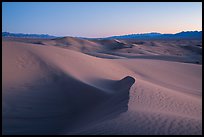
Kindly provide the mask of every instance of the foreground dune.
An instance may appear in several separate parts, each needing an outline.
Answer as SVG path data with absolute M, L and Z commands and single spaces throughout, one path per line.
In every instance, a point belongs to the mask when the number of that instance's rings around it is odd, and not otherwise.
M 137 58 L 106 59 L 91 56 L 78 52 L 54 46 L 43 46 L 39 44 L 35 44 L 18 42 L 2 41 L 3 66 L 2 70 L 3 78 L 3 86 L 2 90 L 3 100 L 3 134 L 202 134 L 202 65 L 177 62 L 173 62 L 169 60 L 160 60 Z

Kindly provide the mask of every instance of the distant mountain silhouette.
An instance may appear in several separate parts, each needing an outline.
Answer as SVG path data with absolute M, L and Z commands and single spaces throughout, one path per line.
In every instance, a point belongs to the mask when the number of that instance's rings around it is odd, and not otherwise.
M 184 31 L 174 34 L 163 34 L 155 32 L 148 33 L 136 34 L 132 34 L 117 36 L 108 37 L 104 38 L 99 38 L 102 39 L 202 39 L 202 31 Z M 28 34 L 18 33 L 2 32 L 2 37 L 11 37 L 28 38 L 48 38 L 46 39 L 53 38 L 57 38 L 56 36 L 52 36 L 47 34 Z M 77 38 L 90 39 L 98 39 L 96 38 L 91 38 L 79 37 Z
M 56 38 L 56 36 L 52 36 L 47 34 L 30 34 L 16 33 L 2 32 L 2 37 L 12 37 L 27 38 Z
M 202 31 L 187 31 L 185 32 L 184 31 L 174 34 L 163 34 L 154 32 L 152 33 L 135 34 L 124 35 L 118 36 L 107 37 L 106 39 L 202 39 Z

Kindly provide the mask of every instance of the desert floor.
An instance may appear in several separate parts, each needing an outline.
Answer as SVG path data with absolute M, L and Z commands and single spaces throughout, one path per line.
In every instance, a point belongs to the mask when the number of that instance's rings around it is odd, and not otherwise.
M 202 135 L 202 47 L 199 41 L 167 41 L 163 40 L 147 41 L 97 40 L 88 40 L 69 37 L 50 40 L 28 39 L 3 39 L 2 46 L 2 76 L 3 83 L 2 92 L 2 106 L 3 134 L 91 134 L 120 134 L 137 135 L 160 134 L 167 135 L 171 134 Z

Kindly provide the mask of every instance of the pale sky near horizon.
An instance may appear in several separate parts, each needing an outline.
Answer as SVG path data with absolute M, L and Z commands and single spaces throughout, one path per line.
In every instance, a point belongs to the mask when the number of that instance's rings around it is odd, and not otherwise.
M 202 2 L 2 2 L 2 31 L 17 33 L 23 33 L 46 34 L 58 36 L 96 37 L 104 37 L 116 35 L 120 35 L 138 33 L 156 32 L 163 33 L 176 33 L 182 31 L 202 30 Z

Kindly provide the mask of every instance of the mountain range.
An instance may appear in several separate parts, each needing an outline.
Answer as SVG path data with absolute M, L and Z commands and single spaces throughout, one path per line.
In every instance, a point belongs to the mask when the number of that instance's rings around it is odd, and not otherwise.
M 117 36 L 107 37 L 107 39 L 202 39 L 202 31 L 183 31 L 178 33 L 172 34 L 163 34 L 155 32 L 149 33 L 135 34 L 123 35 Z
M 202 39 L 202 31 L 183 31 L 178 33 L 172 34 L 163 34 L 155 32 L 148 33 L 134 34 L 122 35 L 118 36 L 114 36 L 103 38 L 101 39 Z M 18 33 L 2 32 L 2 37 L 11 37 L 28 38 L 44 38 L 46 39 L 55 38 L 58 36 L 54 36 L 46 34 L 28 34 Z M 84 38 L 87 39 L 96 39 L 94 38 Z
M 27 38 L 44 38 L 48 39 L 52 38 L 56 38 L 56 36 L 52 36 L 47 34 L 31 34 L 17 33 L 3 32 L 2 33 L 2 37 L 12 37 Z

